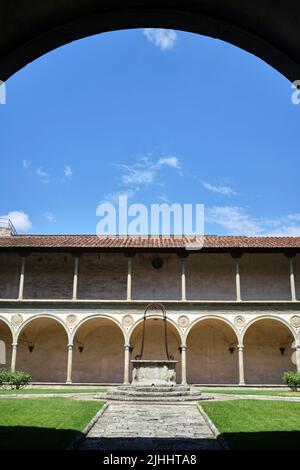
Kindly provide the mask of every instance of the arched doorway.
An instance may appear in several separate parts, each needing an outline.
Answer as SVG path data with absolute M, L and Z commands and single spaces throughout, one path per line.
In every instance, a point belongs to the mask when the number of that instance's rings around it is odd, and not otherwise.
M 212 318 L 199 321 L 191 327 L 187 337 L 187 379 L 188 383 L 208 384 L 234 384 L 239 382 L 238 371 L 238 364 L 237 337 L 235 331 L 226 322 L 219 319 L 210 319 Z
M 164 322 L 161 317 L 153 317 L 151 318 L 147 318 L 145 328 L 145 334 L 143 355 L 143 359 L 160 360 L 167 359 L 166 355 L 165 340 L 165 331 Z M 173 324 L 167 320 L 167 333 L 168 349 L 169 355 L 174 357 L 174 360 L 178 361 L 176 368 L 176 380 L 179 384 L 181 380 L 181 355 L 180 351 L 181 341 L 179 333 Z M 142 336 L 143 322 L 140 322 L 133 330 L 130 337 L 131 355 L 131 359 L 133 359 L 140 354 L 141 350 Z M 132 371 L 130 367 L 130 382 L 131 380 L 131 373 Z
M 12 346 L 11 346 L 13 341 L 12 334 L 12 333 L 9 327 L 6 323 L 6 322 L 1 319 L 0 320 L 0 368 L 10 368 L 11 362 Z
M 30 320 L 22 329 L 18 337 L 18 347 L 16 365 L 16 369 L 28 372 L 31 376 L 33 382 L 58 382 L 63 383 L 66 381 L 67 361 L 67 349 L 68 339 L 66 331 L 63 326 L 59 321 L 49 317 L 41 317 Z
M 124 373 L 124 336 L 120 327 L 111 319 L 100 317 L 89 319 L 83 322 L 76 330 L 73 343 L 73 369 L 72 378 L 73 382 L 82 383 L 123 383 Z
M 295 340 L 289 328 L 279 320 L 273 319 L 262 319 L 256 321 L 249 326 L 245 333 L 243 342 L 244 348 L 245 381 L 249 384 L 282 384 L 282 376 L 285 371 L 295 370 L 296 368 L 292 361 L 292 357 L 294 350 L 292 347 Z

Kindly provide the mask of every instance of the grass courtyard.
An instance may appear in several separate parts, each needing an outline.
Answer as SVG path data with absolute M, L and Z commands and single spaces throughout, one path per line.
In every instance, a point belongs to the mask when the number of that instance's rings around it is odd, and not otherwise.
M 201 406 L 208 415 L 224 438 L 232 450 L 251 449 L 265 450 L 266 449 L 300 449 L 300 403 L 283 401 L 273 401 L 249 399 L 242 400 L 220 401 L 203 403 Z
M 36 395 L 43 394 L 81 394 L 88 393 L 86 394 L 95 393 L 105 392 L 108 390 L 105 388 L 101 388 L 97 387 L 99 388 L 93 388 L 85 389 L 81 388 L 77 389 L 30 389 L 28 388 L 16 390 L 6 389 L 1 389 L 0 391 L 0 395 L 28 395 L 32 394 Z
M 239 395 L 255 395 L 268 396 L 289 397 L 296 397 L 300 398 L 300 391 L 296 392 L 289 391 L 283 390 L 273 390 L 241 389 L 219 389 L 205 388 L 200 391 L 204 393 L 218 394 Z
M 34 398 L 22 399 L 16 398 L 6 399 L 4 398 L 0 400 L 0 450 L 7 449 L 64 449 L 87 424 L 103 405 L 104 403 L 100 401 L 81 401 L 65 398 Z

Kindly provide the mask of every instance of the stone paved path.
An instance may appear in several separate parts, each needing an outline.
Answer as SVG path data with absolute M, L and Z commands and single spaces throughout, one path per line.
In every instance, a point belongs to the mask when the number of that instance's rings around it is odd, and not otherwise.
M 110 403 L 106 410 L 96 423 L 80 446 L 80 450 L 197 450 L 209 450 L 220 449 L 219 444 L 195 404 L 184 405 L 176 404 L 144 404 L 131 402 L 127 404 L 121 403 Z

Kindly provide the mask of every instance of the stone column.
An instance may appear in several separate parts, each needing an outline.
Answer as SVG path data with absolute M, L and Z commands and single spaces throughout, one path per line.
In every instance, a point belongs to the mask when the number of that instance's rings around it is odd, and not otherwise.
M 290 286 L 291 296 L 291 300 L 293 301 L 297 301 L 296 294 L 295 282 L 294 269 L 294 263 L 293 261 L 295 257 L 295 254 L 288 254 L 287 257 L 288 257 L 289 269 Z
M 238 351 L 239 369 L 239 385 L 245 385 L 244 370 L 244 356 L 243 352 L 244 350 L 244 346 L 240 344 L 238 346 Z
M 74 259 L 74 268 L 73 281 L 73 285 L 72 300 L 76 300 L 77 299 L 78 281 L 79 260 L 79 256 L 75 256 Z
M 19 288 L 18 299 L 21 300 L 23 299 L 24 295 L 24 287 L 25 271 L 26 257 L 27 256 L 23 255 L 21 257 L 21 269 L 19 281 Z
M 184 301 L 186 300 L 186 258 L 182 258 L 181 261 L 181 300 Z
M 296 358 L 296 362 L 297 372 L 299 372 L 300 374 L 300 339 L 298 340 L 296 340 L 296 348 L 295 352 Z
M 130 383 L 129 380 L 129 375 L 130 357 L 130 345 L 126 344 L 124 346 L 124 383 L 125 385 Z
M 186 345 L 181 345 L 181 383 L 182 385 L 186 385 L 187 384 L 186 373 Z
M 128 264 L 127 275 L 127 301 L 131 301 L 132 299 L 132 268 L 133 256 L 128 256 L 127 259 Z
M 18 343 L 12 343 L 12 348 L 11 365 L 11 371 L 14 372 L 15 372 L 16 368 L 16 364 L 17 350 Z
M 235 275 L 236 295 L 236 301 L 241 301 L 241 292 L 240 273 L 240 260 L 242 256 L 242 254 L 240 253 L 233 253 L 232 256 L 234 258 L 235 262 Z
M 66 382 L 67 384 L 71 384 L 72 382 L 72 371 L 73 353 L 73 344 L 69 343 L 67 347 L 68 348 L 67 363 L 67 377 Z

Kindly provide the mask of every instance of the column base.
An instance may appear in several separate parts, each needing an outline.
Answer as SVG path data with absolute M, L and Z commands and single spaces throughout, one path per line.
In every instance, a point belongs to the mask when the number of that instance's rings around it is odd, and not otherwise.
M 70 381 L 67 381 L 65 383 L 68 385 L 70 385 L 74 382 Z

